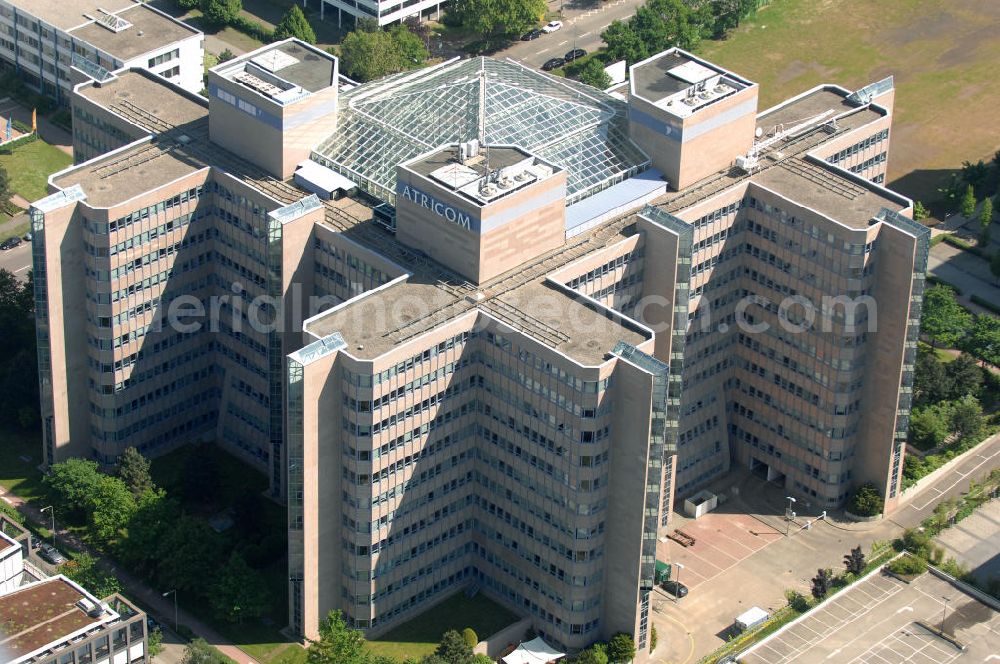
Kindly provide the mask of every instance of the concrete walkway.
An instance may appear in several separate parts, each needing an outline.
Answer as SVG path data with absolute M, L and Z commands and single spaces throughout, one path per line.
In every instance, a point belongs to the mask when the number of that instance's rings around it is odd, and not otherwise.
M 66 530 L 59 528 L 57 522 L 57 537 L 61 545 L 69 544 L 70 548 L 91 554 L 98 562 L 99 567 L 119 579 L 123 588 L 123 594 L 145 606 L 148 613 L 154 616 L 161 624 L 173 626 L 174 622 L 174 609 L 173 596 L 164 599 L 161 592 L 148 587 L 144 582 L 127 571 L 112 563 Z M 223 637 L 213 629 L 185 611 L 181 608 L 178 612 L 178 623 L 188 626 L 196 636 L 200 637 L 239 664 L 259 664 L 255 659 Z M 39 509 L 0 486 L 0 498 L 17 509 L 36 525 L 45 526 L 50 523 L 51 516 L 39 513 Z M 185 598 L 181 597 L 182 605 Z

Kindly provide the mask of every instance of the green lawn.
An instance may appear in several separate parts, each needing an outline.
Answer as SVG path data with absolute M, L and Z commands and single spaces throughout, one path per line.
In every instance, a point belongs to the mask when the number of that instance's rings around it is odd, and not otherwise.
M 32 202 L 48 195 L 47 182 L 49 175 L 72 165 L 72 157 L 55 147 L 48 144 L 40 139 L 14 148 L 13 154 L 0 154 L 0 166 L 6 169 L 9 176 L 12 190 Z
M 388 656 L 401 660 L 407 657 L 419 658 L 434 651 L 443 633 L 450 629 L 461 630 L 469 626 L 482 639 L 519 620 L 518 616 L 480 593 L 469 599 L 463 592 L 459 592 L 404 624 L 377 639 L 369 642 L 370 649 L 376 654 Z
M 888 178 L 890 186 L 925 202 L 938 198 L 936 187 L 966 160 L 990 159 L 1000 145 L 995 129 L 996 109 L 1000 103 L 1000 87 L 994 85 L 996 64 L 1000 59 L 1000 39 L 984 27 L 1000 21 L 1000 3 L 985 3 L 980 0 L 838 0 L 775 0 L 723 41 L 704 41 L 699 55 L 761 84 L 759 108 L 763 109 L 820 83 L 835 83 L 852 90 L 889 75 L 895 75 L 895 112 Z
M 0 430 L 0 485 L 27 500 L 41 500 L 46 494 L 45 489 L 41 482 L 42 474 L 37 467 L 42 460 L 41 432 L 5 428 Z
M 26 221 L 24 222 L 0 231 L 0 241 L 16 236 L 19 237 L 27 233 L 30 229 L 30 222 Z M 8 215 L 0 213 L 0 223 L 1 223 L 10 219 Z

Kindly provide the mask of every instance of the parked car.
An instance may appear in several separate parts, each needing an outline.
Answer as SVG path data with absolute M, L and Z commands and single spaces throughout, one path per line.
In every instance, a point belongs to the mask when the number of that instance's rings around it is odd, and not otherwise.
M 542 27 L 542 31 L 546 33 L 551 33 L 557 31 L 563 27 L 563 23 L 560 21 L 551 21 Z
M 688 595 L 688 588 L 684 585 L 674 580 L 667 580 L 660 585 L 667 592 L 678 598 L 682 598 Z
M 586 50 L 577 48 L 570 51 L 565 54 L 564 58 L 566 62 L 570 62 L 576 59 L 583 57 L 587 54 Z
M 152 617 L 147 614 L 147 632 L 150 633 L 157 629 L 161 628 L 160 627 L 159 623 Z
M 535 28 L 521 36 L 521 41 L 530 41 L 536 39 L 544 34 L 541 29 Z
M 561 67 L 565 65 L 565 60 L 562 58 L 553 58 L 546 61 L 542 66 L 542 70 L 546 71 L 550 71 L 557 68 Z
M 41 558 L 47 562 L 54 565 L 60 565 L 68 561 L 56 548 L 51 545 L 46 543 L 41 543 L 38 548 L 38 553 Z
M 0 243 L 0 249 L 6 250 L 14 248 L 20 245 L 22 241 L 21 238 L 15 236 L 7 239 Z
M 32 239 L 32 235 L 30 232 L 26 233 L 22 236 L 22 240 L 26 242 L 30 242 Z

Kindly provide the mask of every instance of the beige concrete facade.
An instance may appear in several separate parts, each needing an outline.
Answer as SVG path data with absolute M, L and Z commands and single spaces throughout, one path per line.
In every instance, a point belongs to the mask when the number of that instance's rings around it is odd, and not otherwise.
M 517 146 L 448 143 L 398 157 L 392 224 L 375 222 L 372 198 L 356 191 L 324 202 L 281 179 L 337 126 L 336 64 L 295 42 L 281 42 L 212 72 L 208 106 L 138 71 L 77 88 L 80 144 L 114 149 L 51 178 L 52 194 L 32 207 L 46 463 L 88 454 L 110 465 L 128 444 L 153 455 L 192 438 L 212 439 L 266 468 L 276 497 L 287 498 L 289 515 L 289 618 L 293 632 L 313 638 L 326 611 L 338 609 L 369 636 L 384 633 L 460 589 L 475 588 L 512 608 L 553 644 L 573 651 L 621 630 L 635 635 L 641 662 L 648 656 L 648 593 L 652 586 L 656 537 L 668 528 L 675 497 L 683 499 L 736 464 L 753 468 L 805 499 L 833 509 L 863 482 L 875 482 L 892 510 L 898 495 L 928 233 L 909 219 L 910 201 L 883 188 L 891 115 L 891 80 L 853 92 L 822 85 L 758 115 L 755 83 L 673 50 L 634 68 L 628 112 L 618 118 L 676 189 L 630 206 L 610 187 L 586 232 L 571 233 L 566 191 L 574 171 Z M 188 331 L 153 324 L 189 295 L 215 309 L 215 328 Z M 123 102 L 132 97 L 177 101 L 140 111 Z M 257 299 L 269 298 L 276 308 L 250 313 Z M 250 72 L 279 91 L 236 75 Z

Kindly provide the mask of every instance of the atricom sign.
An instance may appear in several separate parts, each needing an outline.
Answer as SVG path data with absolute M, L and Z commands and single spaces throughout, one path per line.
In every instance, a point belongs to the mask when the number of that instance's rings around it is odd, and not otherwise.
M 425 208 L 453 223 L 465 229 L 472 230 L 472 220 L 469 214 L 444 203 L 412 186 L 402 183 L 398 185 L 397 195 L 415 204 Z

